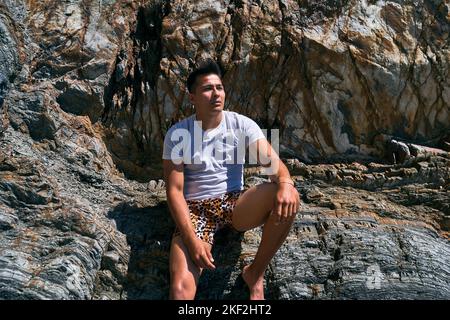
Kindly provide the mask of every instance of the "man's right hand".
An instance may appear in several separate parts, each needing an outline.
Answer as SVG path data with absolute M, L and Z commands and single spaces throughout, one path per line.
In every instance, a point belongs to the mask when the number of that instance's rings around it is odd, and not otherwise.
M 194 236 L 185 241 L 188 249 L 192 260 L 198 267 L 212 270 L 215 269 L 215 265 L 213 264 L 214 260 L 211 253 L 209 244 L 201 240 L 195 236 Z

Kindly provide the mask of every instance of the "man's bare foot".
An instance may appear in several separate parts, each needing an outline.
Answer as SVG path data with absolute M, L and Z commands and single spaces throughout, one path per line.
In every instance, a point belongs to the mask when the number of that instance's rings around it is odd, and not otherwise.
M 249 288 L 250 294 L 250 300 L 264 300 L 264 290 L 263 277 L 258 277 L 260 278 L 255 277 L 252 273 L 250 268 L 249 270 L 250 265 L 245 265 L 242 271 L 242 277 L 245 282 Z

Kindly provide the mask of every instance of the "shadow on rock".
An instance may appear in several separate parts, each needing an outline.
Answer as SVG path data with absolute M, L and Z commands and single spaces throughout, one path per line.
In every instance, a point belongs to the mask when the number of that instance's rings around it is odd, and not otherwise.
M 125 289 L 128 299 L 134 300 L 141 299 L 167 299 L 169 294 L 169 255 L 171 236 L 174 228 L 174 224 L 167 208 L 166 202 L 163 202 L 154 207 L 139 208 L 131 206 L 127 203 L 123 203 L 116 207 L 109 213 L 109 217 L 115 220 L 119 231 L 126 235 L 127 241 L 131 248 L 130 257 L 128 268 L 128 279 Z
M 238 281 L 242 266 L 242 246 L 241 246 L 243 234 L 234 231 L 230 228 L 224 228 L 217 233 L 215 237 L 215 242 L 212 253 L 215 260 L 216 269 L 212 271 L 208 270 L 204 270 L 199 282 L 196 298 L 200 300 L 237 299 L 248 299 L 248 293 L 247 288 L 243 281 Z
M 108 217 L 115 220 L 119 231 L 126 235 L 127 241 L 131 248 L 126 287 L 127 298 L 132 300 L 145 299 L 167 299 L 169 295 L 169 257 L 170 245 L 174 224 L 167 207 L 167 202 L 161 202 L 158 206 L 141 208 L 131 206 L 129 203 L 123 203 L 113 209 Z M 205 270 L 200 278 L 197 292 L 196 299 L 244 299 L 248 298 L 247 288 L 237 280 L 242 267 L 240 262 L 242 234 L 236 232 L 229 229 L 223 229 L 217 233 L 213 253 L 216 267 L 214 271 Z

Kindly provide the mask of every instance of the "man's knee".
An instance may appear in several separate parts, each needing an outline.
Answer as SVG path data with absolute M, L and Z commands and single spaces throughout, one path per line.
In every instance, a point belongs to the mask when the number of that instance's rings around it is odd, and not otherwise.
M 180 300 L 190 300 L 194 299 L 196 291 L 196 289 L 195 285 L 191 283 L 187 279 L 179 278 L 173 281 L 170 288 L 171 294 L 171 298 L 173 299 Z

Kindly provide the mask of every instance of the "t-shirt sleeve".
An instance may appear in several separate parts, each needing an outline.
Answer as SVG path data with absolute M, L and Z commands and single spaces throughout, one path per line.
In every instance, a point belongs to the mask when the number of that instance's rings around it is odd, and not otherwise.
M 183 148 L 180 148 L 179 141 L 177 141 L 178 136 L 173 133 L 177 131 L 173 127 L 168 130 L 168 131 L 165 136 L 163 148 L 163 152 L 162 159 L 171 160 L 176 162 L 180 162 L 183 158 Z
M 248 139 L 248 143 L 249 145 L 255 142 L 260 139 L 264 138 L 265 139 L 266 137 L 261 129 L 257 123 L 253 120 L 247 117 L 244 117 L 244 123 L 245 133 Z

